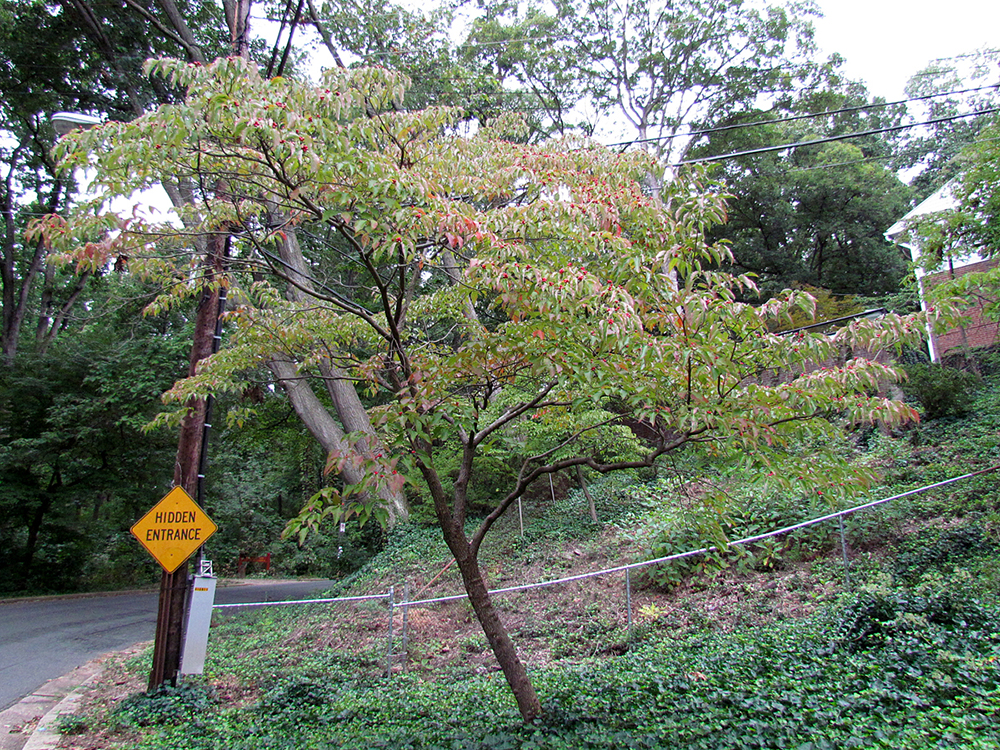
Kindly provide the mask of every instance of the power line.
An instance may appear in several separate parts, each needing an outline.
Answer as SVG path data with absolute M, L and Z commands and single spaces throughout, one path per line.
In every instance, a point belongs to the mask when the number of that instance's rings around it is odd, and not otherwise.
M 660 142 L 676 138 L 693 136 L 766 125 L 775 125 L 791 122 L 851 112 L 881 108 L 942 97 L 996 89 L 1000 87 L 1000 83 L 987 86 L 944 92 L 882 103 L 876 103 L 846 107 L 815 113 L 809 113 L 771 120 L 765 120 L 721 126 L 650 138 L 638 139 L 624 142 L 605 144 L 610 147 L 625 146 L 637 143 Z
M 833 163 L 816 165 L 807 167 L 792 167 L 786 171 L 793 172 L 814 171 L 818 170 L 829 169 L 866 163 L 880 162 L 891 158 L 909 154 L 915 154 L 921 152 L 915 149 L 905 150 L 891 156 L 879 156 Z M 971 146 L 1000 140 L 1000 136 L 987 138 L 975 139 L 968 144 Z
M 814 145 L 891 132 L 917 127 L 942 123 L 970 117 L 1000 112 L 1000 106 L 974 112 L 933 119 L 915 123 L 898 125 L 832 136 L 805 141 L 750 149 L 718 155 L 688 159 L 667 165 L 673 167 L 702 163 L 707 163 L 744 156 L 775 152 L 810 145 Z

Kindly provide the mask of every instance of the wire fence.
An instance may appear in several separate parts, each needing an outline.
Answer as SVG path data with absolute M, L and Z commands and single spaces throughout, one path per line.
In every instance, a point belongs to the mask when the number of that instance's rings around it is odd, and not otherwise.
M 397 599 L 395 586 L 390 587 L 385 593 L 371 595 L 227 604 L 215 604 L 212 610 L 270 607 L 311 604 L 385 601 L 387 605 L 387 618 L 386 675 L 391 676 L 394 662 L 401 662 L 405 671 L 407 659 L 409 613 L 411 609 L 468 600 L 466 593 L 410 600 L 409 584 L 404 584 L 401 598 Z M 834 520 L 838 521 L 846 584 L 850 585 L 847 545 L 843 523 L 845 517 L 904 498 L 925 493 L 942 487 L 998 471 L 1000 464 L 989 468 L 957 476 L 915 489 L 831 513 L 791 525 L 746 537 L 728 543 L 725 548 L 749 545 Z M 632 571 L 719 551 L 721 547 L 713 545 L 647 560 L 564 577 L 488 590 L 491 597 L 564 585 L 589 579 L 624 573 L 626 625 L 630 641 L 633 633 Z M 394 622 L 398 610 L 402 612 L 401 643 L 398 652 L 394 646 Z

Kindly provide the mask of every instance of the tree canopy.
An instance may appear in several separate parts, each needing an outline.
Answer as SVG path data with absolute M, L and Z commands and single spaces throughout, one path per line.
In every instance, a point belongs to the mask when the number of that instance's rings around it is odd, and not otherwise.
M 694 141 L 687 133 L 775 100 L 806 84 L 817 68 L 810 17 L 819 12 L 812 3 L 779 4 L 723 0 L 690 0 L 683 3 L 661 4 L 638 0 L 622 3 L 599 0 L 558 0 L 551 16 L 531 4 L 504 2 L 488 3 L 482 18 L 475 23 L 466 44 L 482 44 L 480 56 L 502 80 L 517 84 L 533 92 L 561 131 L 574 105 L 590 116 L 589 130 L 600 121 L 604 130 L 615 131 L 614 121 L 623 121 L 642 145 L 668 162 L 681 159 Z
M 0 187 L 3 227 L 0 286 L 3 301 L 0 346 L 4 360 L 11 363 L 22 342 L 43 353 L 59 331 L 67 326 L 70 314 L 85 297 L 91 274 L 60 274 L 48 264 L 44 246 L 23 239 L 25 225 L 32 216 L 63 210 L 76 192 L 73 173 L 56 174 L 49 154 L 56 137 L 47 119 L 59 110 L 73 110 L 122 120 L 137 116 L 156 103 L 174 101 L 183 93 L 142 73 L 142 64 L 149 56 L 188 54 L 194 59 L 212 56 L 225 48 L 215 4 L 187 0 L 125 5 L 115 2 L 72 0 L 0 1 L 0 53 L 6 62 L 0 71 L 0 127 L 4 134 L 0 151 L 6 169 Z
M 981 132 L 991 120 L 989 116 L 961 116 L 994 109 L 1000 105 L 996 84 L 997 64 L 1000 60 L 1000 49 L 981 49 L 967 54 L 933 61 L 910 78 L 905 90 L 908 97 L 922 99 L 921 104 L 916 105 L 919 120 L 941 120 L 926 128 L 911 130 L 903 137 L 896 160 L 895 167 L 916 171 L 910 182 L 920 198 L 925 198 L 958 175 L 962 168 L 959 155 L 983 136 Z
M 763 291 L 772 292 L 797 283 L 827 289 L 838 295 L 876 295 L 894 292 L 907 272 L 907 259 L 884 236 L 885 230 L 909 209 L 910 191 L 883 162 L 891 157 L 892 145 L 881 135 L 833 141 L 840 136 L 899 125 L 904 110 L 869 97 L 862 85 L 841 79 L 831 68 L 820 88 L 803 91 L 776 108 L 728 117 L 705 135 L 705 143 L 691 150 L 692 157 L 710 160 L 718 155 L 737 154 L 711 164 L 732 194 L 729 222 L 713 230 L 713 237 L 731 241 L 737 269 L 755 274 Z M 782 150 L 784 144 L 801 144 Z
M 347 434 L 345 449 L 331 453 L 331 469 L 353 464 L 359 480 L 315 495 L 292 528 L 300 529 L 351 515 L 380 515 L 375 489 L 415 483 L 431 497 L 439 525 L 461 571 L 471 602 L 526 718 L 538 715 L 539 701 L 486 590 L 476 556 L 489 529 L 538 477 L 580 465 L 602 472 L 653 465 L 660 457 L 696 444 L 771 481 L 839 496 L 862 478 L 836 454 L 795 458 L 792 444 L 859 422 L 894 422 L 914 416 L 908 406 L 874 395 L 880 383 L 897 378 L 894 369 L 869 359 L 838 360 L 843 347 L 879 348 L 920 334 L 918 320 L 893 316 L 853 324 L 834 335 L 773 333 L 793 310 L 813 304 L 805 293 L 787 293 L 755 307 L 736 299 L 753 281 L 717 270 L 732 258 L 724 245 L 706 243 L 704 232 L 726 216 L 722 191 L 696 174 L 667 183 L 659 197 L 644 192 L 643 181 L 663 168 L 645 152 L 618 154 L 581 139 L 518 144 L 520 123 L 508 118 L 464 137 L 453 128 L 461 112 L 441 107 L 409 112 L 393 106 L 403 97 L 407 80 L 385 69 L 329 70 L 318 87 L 260 75 L 253 64 L 235 57 L 202 66 L 161 59 L 150 68 L 188 91 L 187 99 L 127 123 L 114 123 L 69 137 L 59 148 L 64 166 L 95 164 L 95 182 L 110 195 L 126 195 L 167 175 L 190 177 L 198 198 L 183 208 L 185 225 L 114 215 L 95 203 L 68 222 L 53 216 L 38 229 L 81 268 L 96 268 L 125 256 L 132 272 L 164 285 L 155 309 L 168 308 L 193 293 L 204 270 L 190 237 L 225 231 L 233 243 L 228 266 L 212 271 L 212 283 L 227 286 L 233 299 L 231 343 L 170 392 L 174 399 L 244 389 L 244 374 L 279 357 L 296 371 L 292 381 L 328 376 L 323 361 L 373 399 L 369 414 L 388 455 L 364 456 L 348 449 L 366 434 Z M 532 451 L 475 529 L 468 533 L 468 493 L 480 454 L 496 438 L 536 422 L 554 427 L 532 436 Z M 591 434 L 624 416 L 647 425 L 647 442 L 626 456 L 610 456 Z M 288 263 L 286 246 L 291 229 L 323 245 L 328 260 L 315 266 Z M 442 446 L 451 439 L 462 446 L 457 475 L 447 491 L 439 468 Z
M 0 563 L 0 590 L 58 591 L 82 585 L 105 585 L 117 578 L 123 583 L 146 582 L 135 568 L 139 552 L 123 541 L 123 533 L 152 498 L 160 496 L 168 485 L 174 448 L 172 439 L 163 433 L 143 435 L 143 427 L 156 414 L 159 394 L 184 373 L 188 328 L 175 317 L 142 318 L 135 304 L 104 305 L 93 312 L 96 320 L 68 336 L 59 337 L 45 353 L 22 352 L 15 361 L 0 369 Z M 135 293 L 138 289 L 107 289 L 123 281 L 115 277 L 100 284 L 106 296 Z
M 966 244 L 977 249 L 984 255 L 995 256 L 1000 250 L 1000 145 L 1000 118 L 993 117 L 992 123 L 982 129 L 978 142 L 966 148 L 958 164 L 962 170 L 957 180 L 955 194 L 965 218 L 961 229 Z

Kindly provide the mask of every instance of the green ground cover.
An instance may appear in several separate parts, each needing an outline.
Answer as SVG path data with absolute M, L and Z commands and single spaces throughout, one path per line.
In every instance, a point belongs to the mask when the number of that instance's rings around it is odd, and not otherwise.
M 125 700 L 111 715 L 121 729 L 142 729 L 136 748 L 208 749 L 377 747 L 384 748 L 846 748 L 1000 747 L 1000 724 L 995 720 L 1000 698 L 1000 610 L 973 597 L 971 576 L 929 578 L 916 586 L 868 585 L 817 617 L 738 633 L 693 635 L 677 642 L 649 637 L 626 655 L 578 667 L 544 670 L 534 675 L 548 712 L 541 724 L 524 727 L 503 682 L 490 675 L 454 683 L 397 675 L 392 680 L 356 678 L 361 666 L 350 659 L 303 664 L 296 672 L 273 677 L 259 700 L 235 710 L 214 699 L 211 687 L 195 685 Z
M 530 669 L 546 711 L 543 720 L 525 727 L 502 678 L 485 659 L 465 668 L 433 662 L 432 655 L 450 648 L 475 657 L 484 647 L 473 626 L 460 632 L 462 608 L 429 640 L 411 644 L 411 671 L 385 678 L 385 638 L 370 637 L 384 606 L 359 607 L 349 622 L 331 624 L 328 610 L 277 610 L 221 617 L 213 630 L 207 679 L 148 695 L 136 694 L 74 718 L 68 726 L 84 733 L 81 747 L 193 750 L 283 748 L 526 748 L 1000 748 L 1000 520 L 997 475 L 987 474 L 851 517 L 846 525 L 852 586 L 845 587 L 836 527 L 832 525 L 742 553 L 733 551 L 659 575 L 641 593 L 632 637 L 604 604 L 579 589 L 564 595 L 584 601 L 573 619 L 555 606 L 541 618 L 513 628 L 522 643 L 532 628 L 546 631 L 549 658 Z M 730 508 L 703 507 L 691 496 L 663 505 L 663 494 L 679 482 L 644 478 L 592 488 L 602 523 L 593 524 L 572 494 L 544 513 L 531 508 L 525 538 L 512 520 L 484 552 L 489 566 L 532 566 L 531 573 L 560 574 L 576 554 L 585 559 L 597 549 L 653 556 L 658 546 L 701 543 L 723 531 L 729 538 L 822 511 L 781 497 L 732 492 Z M 964 416 L 946 415 L 895 435 L 857 434 L 853 451 L 880 469 L 885 482 L 870 493 L 876 499 L 997 463 L 1000 392 L 997 374 L 984 365 L 986 379 Z M 445 563 L 447 556 L 433 529 L 411 527 L 394 533 L 382 553 L 340 587 L 338 593 L 381 590 L 393 577 Z M 784 575 L 784 593 L 809 603 L 793 616 L 775 616 L 781 602 L 756 596 Z M 735 591 L 743 606 L 770 613 L 746 624 L 715 605 Z M 122 675 L 143 676 L 149 655 L 121 664 Z

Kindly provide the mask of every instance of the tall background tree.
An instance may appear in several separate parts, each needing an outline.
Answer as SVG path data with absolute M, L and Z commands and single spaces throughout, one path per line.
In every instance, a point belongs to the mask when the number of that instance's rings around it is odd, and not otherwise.
M 126 538 L 127 528 L 169 481 L 176 442 L 169 434 L 144 435 L 143 428 L 159 409 L 159 395 L 183 370 L 190 339 L 186 324 L 179 316 L 141 317 L 142 295 L 130 302 L 92 308 L 91 320 L 69 335 L 60 336 L 45 352 L 23 352 L 0 372 L 0 590 L 51 591 L 149 582 L 151 570 Z M 121 280 L 91 282 L 102 296 L 124 297 Z
M 9 550 L 22 564 L 7 569 L 5 588 L 97 585 L 97 580 L 78 566 L 64 565 L 61 576 L 39 576 L 38 554 L 59 546 L 57 539 L 103 522 L 102 541 L 127 528 L 129 519 L 121 503 L 136 501 L 121 475 L 155 454 L 163 460 L 136 473 L 134 489 L 155 495 L 168 483 L 172 462 L 161 455 L 162 437 L 140 434 L 141 420 L 153 412 L 157 389 L 177 370 L 160 356 L 162 343 L 153 326 L 136 326 L 121 318 L 121 310 L 139 311 L 144 290 L 107 266 L 78 272 L 53 262 L 49 246 L 39 237 L 24 233 L 29 221 L 44 213 L 65 212 L 77 196 L 76 173 L 58 173 L 50 154 L 56 138 L 48 119 L 59 110 L 80 111 L 113 119 L 130 119 L 158 103 L 176 101 L 182 92 L 142 74 L 141 65 L 150 54 L 203 55 L 218 45 L 215 5 L 208 3 L 114 3 L 68 0 L 64 2 L 5 2 L 0 5 L 0 45 L 5 60 L 0 77 L 5 172 L 0 200 L 3 206 L 2 331 L 4 402 L 0 410 L 15 423 L 0 436 L 7 487 L 20 487 L 25 494 L 8 498 L 17 509 L 5 524 Z M 146 336 L 150 362 L 164 366 L 159 381 L 135 366 L 136 390 L 122 381 L 111 383 L 123 364 L 112 365 L 126 348 L 135 356 Z M 114 387 L 135 395 L 133 403 L 112 405 Z M 169 15 L 187 19 L 198 34 L 171 25 Z M 175 320 L 170 327 L 171 347 L 184 322 Z M 117 568 L 125 580 L 131 564 Z
M 667 5 L 635 0 L 623 3 L 594 0 L 559 0 L 551 14 L 531 5 L 503 1 L 487 5 L 482 18 L 474 23 L 465 47 L 503 82 L 518 85 L 533 93 L 557 130 L 565 130 L 573 109 L 585 101 L 582 111 L 591 118 L 586 129 L 622 133 L 615 123 L 626 122 L 625 138 L 634 137 L 666 162 L 681 160 L 691 144 L 686 131 L 705 127 L 719 119 L 757 108 L 761 102 L 789 93 L 807 81 L 815 68 L 813 34 L 809 18 L 818 12 L 811 2 L 786 5 L 724 0 L 695 0 Z
M 297 57 L 278 47 L 270 51 L 249 38 L 249 3 L 178 2 L 166 0 L 120 4 L 79 0 L 60 2 L 4 3 L 2 16 L 4 41 L 11 63 L 3 80 L 5 119 L 12 141 L 4 195 L 5 242 L 2 269 L 3 293 L 3 353 L 8 362 L 14 359 L 26 318 L 36 333 L 35 349 L 44 350 L 56 333 L 72 322 L 68 315 L 84 294 L 87 280 L 106 272 L 100 268 L 67 273 L 48 262 L 48 250 L 40 238 L 24 241 L 26 221 L 34 216 L 63 210 L 72 192 L 73 173 L 56 174 L 48 153 L 55 139 L 47 120 L 57 110 L 81 111 L 125 122 L 157 104 L 177 101 L 184 91 L 141 72 L 144 60 L 167 53 L 199 64 L 236 49 L 251 51 L 273 70 L 292 74 Z M 358 396 L 350 384 L 327 379 L 327 405 L 309 389 L 302 389 L 293 371 L 286 368 L 274 376 L 282 379 L 299 414 L 327 451 L 342 443 L 344 433 L 371 429 Z M 165 175 L 161 183 L 176 208 L 191 204 L 195 187 L 181 175 Z M 393 517 L 407 515 L 405 499 L 395 493 L 385 498 Z M 194 240 L 204 248 L 215 233 Z M 285 254 L 294 263 L 298 257 L 293 247 Z M 290 245 L 294 245 L 294 230 L 289 230 Z M 217 309 L 211 299 L 206 308 Z
M 127 4 L 108 2 L 21 0 L 0 3 L 0 48 L 7 63 L 0 72 L 0 126 L 3 130 L 5 172 L 0 195 L 3 212 L 3 256 L 0 272 L 3 306 L 2 350 L 7 363 L 12 361 L 27 332 L 32 348 L 44 350 L 58 332 L 68 325 L 91 275 L 62 273 L 47 261 L 45 248 L 39 241 L 24 241 L 24 229 L 30 216 L 63 210 L 75 191 L 74 175 L 56 174 L 49 153 L 56 137 L 47 120 L 57 110 L 77 111 L 123 120 L 140 114 L 156 103 L 174 101 L 180 92 L 141 74 L 143 60 L 159 54 L 212 56 L 220 41 L 217 11 L 212 3 L 187 2 L 139 3 Z M 182 33 L 169 22 L 174 15 L 188 21 Z
M 895 167 L 916 172 L 910 182 L 921 200 L 958 175 L 961 169 L 958 157 L 963 150 L 973 145 L 989 122 L 990 117 L 955 117 L 1000 107 L 1000 49 L 986 48 L 955 57 L 935 60 L 911 77 L 905 89 L 908 97 L 924 99 L 912 104 L 912 114 L 917 121 L 943 120 L 930 126 L 909 131 L 903 139 Z
M 715 229 L 712 237 L 732 240 L 737 269 L 758 274 L 765 295 L 794 283 L 822 287 L 838 294 L 876 295 L 896 291 L 906 272 L 906 258 L 883 238 L 884 229 L 909 209 L 910 194 L 889 166 L 898 151 L 899 138 L 891 133 L 873 134 L 860 139 L 752 154 L 745 152 L 901 125 L 906 108 L 870 97 L 862 84 L 846 79 L 840 71 L 843 60 L 835 54 L 823 62 L 817 58 L 811 21 L 819 12 L 810 2 L 781 5 L 714 0 L 658 5 L 637 0 L 622 4 L 565 0 L 549 10 L 529 3 L 499 2 L 486 5 L 462 46 L 467 61 L 482 65 L 508 87 L 537 102 L 533 111 L 547 124 L 539 132 L 595 131 L 621 139 L 620 147 L 644 148 L 670 166 L 691 159 L 718 159 L 716 168 L 733 196 L 729 225 Z
M 773 292 L 795 284 L 826 289 L 835 294 L 876 296 L 896 291 L 908 271 L 908 259 L 884 237 L 884 230 L 909 209 L 911 192 L 888 165 L 895 151 L 894 139 L 883 132 L 839 141 L 844 136 L 896 127 L 902 120 L 906 110 L 869 96 L 861 84 L 844 79 L 831 66 L 822 87 L 807 88 L 764 111 L 731 116 L 699 136 L 705 141 L 691 150 L 691 158 L 706 160 L 731 193 L 729 222 L 713 231 L 714 238 L 730 240 L 737 269 L 756 275 L 764 292 Z

